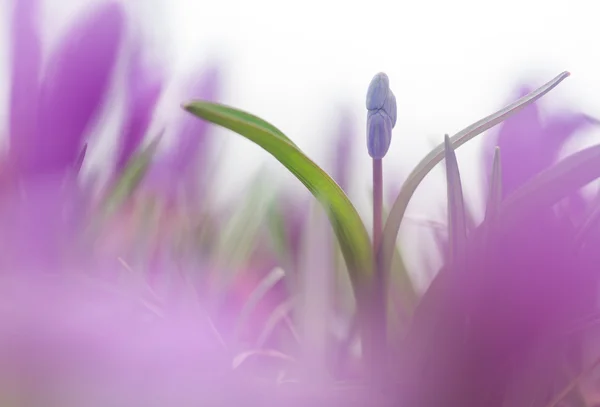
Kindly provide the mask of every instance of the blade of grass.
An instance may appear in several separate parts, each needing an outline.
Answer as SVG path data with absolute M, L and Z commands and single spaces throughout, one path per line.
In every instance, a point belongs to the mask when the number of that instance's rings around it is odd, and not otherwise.
M 466 227 L 467 234 L 471 233 L 475 229 L 477 225 L 473 211 L 470 207 L 468 203 L 463 199 L 464 212 Z M 447 171 L 445 167 L 442 167 L 445 176 L 447 180 Z M 406 214 L 404 218 L 407 222 L 410 218 Z M 446 227 L 443 228 L 446 229 Z
M 252 292 L 244 303 L 237 322 L 234 329 L 234 340 L 237 340 L 241 331 L 245 326 L 249 317 L 257 305 L 267 293 L 270 290 L 281 280 L 285 277 L 285 273 L 283 269 L 279 268 L 275 268 L 263 278 Z
M 290 313 L 296 305 L 297 301 L 295 298 L 289 298 L 277 306 L 271 313 L 268 318 L 262 331 L 261 332 L 257 341 L 257 347 L 262 348 L 276 326 L 281 322 L 284 321 L 296 343 L 300 343 L 300 337 L 289 316 Z
M 278 359 L 285 362 L 294 363 L 297 361 L 294 358 L 279 351 L 271 349 L 260 349 L 256 350 L 252 350 L 240 353 L 233 359 L 232 364 L 232 368 L 233 370 L 237 369 L 251 357 L 259 357 L 259 356 Z
M 464 264 L 464 260 L 466 253 L 466 245 L 467 235 L 464 203 L 461 179 L 456 156 L 448 135 L 446 135 L 444 141 L 447 185 L 448 224 L 450 262 L 458 262 L 462 267 Z
M 489 224 L 495 222 L 498 216 L 502 199 L 502 174 L 500 156 L 500 149 L 496 146 L 494 153 L 491 178 L 490 181 L 490 186 L 486 208 L 485 221 Z
M 107 197 L 104 204 L 105 215 L 110 215 L 129 197 L 140 183 L 147 171 L 156 152 L 163 134 L 155 139 L 144 149 L 131 158 L 125 170 Z
M 270 205 L 275 199 L 275 190 L 271 184 L 266 181 L 265 176 L 267 173 L 264 168 L 259 171 L 251 182 L 246 192 L 246 197 L 239 211 L 235 212 L 229 221 L 225 226 L 219 252 L 219 260 L 224 261 L 224 268 L 233 270 L 237 269 L 246 262 L 258 240 L 257 237 L 262 227 L 267 221 Z

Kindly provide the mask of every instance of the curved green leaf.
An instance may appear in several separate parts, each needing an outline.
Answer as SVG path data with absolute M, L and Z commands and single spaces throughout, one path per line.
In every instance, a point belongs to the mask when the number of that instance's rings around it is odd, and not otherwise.
M 401 223 L 411 198 L 419 185 L 425 177 L 444 157 L 444 142 L 429 153 L 417 166 L 407 178 L 397 198 L 394 203 L 384 229 L 382 243 L 377 253 L 377 259 L 385 270 L 389 270 L 392 261 L 393 251 Z M 523 97 L 499 111 L 478 121 L 464 129 L 450 138 L 452 146 L 456 149 L 478 135 L 500 123 L 526 106 L 536 101 L 555 87 L 569 76 L 569 72 L 563 72 L 552 80 L 536 90 Z
M 193 101 L 184 105 L 184 109 L 198 117 L 231 130 L 241 135 L 257 144 L 272 155 L 303 183 L 324 207 L 340 245 L 353 285 L 358 302 L 368 301 L 364 289 L 370 280 L 372 272 L 372 252 L 370 246 L 370 241 L 365 227 L 355 208 L 343 191 L 327 173 L 311 160 L 279 130 L 261 119 L 228 106 L 202 101 Z
M 206 117 L 200 116 L 190 109 L 203 109 L 208 114 L 207 108 L 210 108 L 211 114 L 215 115 L 227 120 L 227 122 L 233 125 L 252 125 L 253 127 L 260 128 L 268 132 L 270 136 L 274 136 L 286 142 L 299 149 L 291 139 L 290 139 L 281 131 L 277 127 L 258 117 L 249 113 L 224 105 L 205 101 L 194 101 L 183 106 L 184 109 L 193 114 L 206 120 L 222 126 L 231 130 L 236 131 L 225 125 L 221 124 Z M 243 133 L 242 136 L 246 137 Z

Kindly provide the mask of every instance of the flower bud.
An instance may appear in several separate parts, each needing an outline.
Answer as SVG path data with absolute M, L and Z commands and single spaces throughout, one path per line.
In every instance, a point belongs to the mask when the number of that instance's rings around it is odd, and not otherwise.
M 391 141 L 392 121 L 390 117 L 382 110 L 377 110 L 375 111 L 369 111 L 367 119 L 367 144 L 369 155 L 375 159 L 380 159 L 384 157 L 388 150 Z
M 397 115 L 397 109 L 395 96 L 389 87 L 389 79 L 385 73 L 378 73 L 372 80 L 369 86 L 366 101 L 366 106 L 368 111 L 367 124 L 367 144 L 369 155 L 375 159 L 380 159 L 384 157 L 388 150 L 391 142 L 391 136 L 392 130 L 396 123 Z
M 375 110 L 383 108 L 389 92 L 389 79 L 385 73 L 377 73 L 372 80 L 368 88 L 366 104 L 367 110 Z

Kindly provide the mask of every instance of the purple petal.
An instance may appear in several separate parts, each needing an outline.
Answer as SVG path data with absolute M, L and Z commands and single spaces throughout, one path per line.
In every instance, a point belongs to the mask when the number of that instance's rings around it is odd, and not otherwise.
M 338 129 L 337 142 L 335 152 L 333 159 L 335 164 L 332 175 L 340 187 L 347 192 L 348 188 L 351 166 L 353 147 L 355 145 L 354 141 L 355 132 L 351 116 L 347 113 L 342 116 Z
M 500 147 L 502 154 L 503 184 L 503 190 L 505 194 L 512 192 L 532 177 L 555 162 L 564 144 L 583 126 L 590 123 L 583 115 L 556 116 L 552 117 L 546 125 L 542 125 L 540 118 L 540 112 L 537 104 L 532 104 L 507 120 L 501 125 L 497 134 L 487 139 L 484 148 L 484 160 L 485 172 L 489 173 L 491 169 L 493 156 L 493 150 L 496 145 Z M 522 88 L 519 97 L 528 93 L 529 88 Z
M 0 209 L 0 216 L 3 226 L 0 235 L 3 256 L 0 262 L 0 271 L 38 272 L 59 271 L 64 265 L 63 261 L 68 253 L 72 253 L 75 234 L 82 224 L 79 192 L 74 182 L 66 181 L 60 176 L 45 175 L 34 180 L 27 180 L 21 183 L 18 188 L 4 191 L 3 203 Z
M 12 38 L 11 42 L 12 54 L 11 92 L 10 97 L 10 148 L 12 157 L 18 162 L 30 149 L 37 130 L 37 114 L 38 92 L 41 58 L 41 47 L 38 29 L 36 24 L 39 10 L 39 0 L 14 0 L 14 14 L 12 20 Z
M 198 153 L 202 152 L 206 146 L 207 140 L 207 131 L 209 127 L 208 121 L 198 120 L 191 115 L 181 112 L 181 124 L 177 135 L 178 141 L 175 148 L 171 163 L 177 171 L 184 172 L 192 165 L 197 158 Z M 220 88 L 220 71 L 215 67 L 211 67 L 193 87 L 191 92 L 187 95 L 186 99 L 199 99 L 211 101 L 217 101 Z
M 197 196 L 198 182 L 197 177 L 201 171 L 201 167 L 206 161 L 206 154 L 208 138 L 207 130 L 211 127 L 207 122 L 197 119 L 181 111 L 181 120 L 177 130 L 175 146 L 153 165 L 149 178 L 150 189 L 156 189 L 162 193 L 167 195 L 168 199 L 174 199 L 179 187 L 183 184 L 187 193 L 191 196 Z M 215 66 L 206 72 L 188 95 L 186 95 L 186 99 L 218 100 L 218 94 L 220 86 L 220 72 Z
M 126 110 L 129 115 L 126 122 L 123 135 L 121 139 L 121 145 L 116 165 L 118 171 L 122 170 L 131 156 L 139 146 L 145 135 L 151 122 L 152 116 L 154 109 L 162 90 L 162 82 L 157 72 L 153 71 L 150 67 L 144 65 L 141 59 L 141 54 L 140 49 L 136 47 L 133 51 L 129 68 L 127 81 L 128 89 L 127 109 Z
M 99 112 L 106 93 L 116 60 L 124 22 L 122 10 L 116 2 L 101 5 L 94 13 L 79 21 L 75 28 L 71 30 L 51 58 L 42 86 L 40 109 L 40 130 L 25 165 L 32 171 L 59 171 L 72 167 L 81 150 L 86 130 Z

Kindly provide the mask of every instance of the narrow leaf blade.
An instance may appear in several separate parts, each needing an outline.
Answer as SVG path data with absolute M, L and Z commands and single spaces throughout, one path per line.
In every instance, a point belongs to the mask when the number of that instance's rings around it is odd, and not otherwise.
M 486 223 L 494 222 L 497 218 L 502 200 L 502 175 L 500 155 L 500 151 L 499 147 L 496 147 L 494 153 L 491 178 L 490 179 L 490 186 L 486 208 L 485 219 Z
M 128 165 L 105 201 L 105 207 L 106 213 L 110 214 L 129 197 L 140 183 L 145 175 L 149 167 L 156 152 L 161 139 L 161 135 L 154 140 L 143 150 L 130 160 Z
M 448 135 L 446 135 L 444 143 L 445 147 L 445 155 L 447 186 L 448 218 L 448 230 L 450 250 L 450 262 L 458 261 L 464 256 L 466 248 L 466 243 L 467 235 L 464 202 L 460 174 L 455 153 Z

